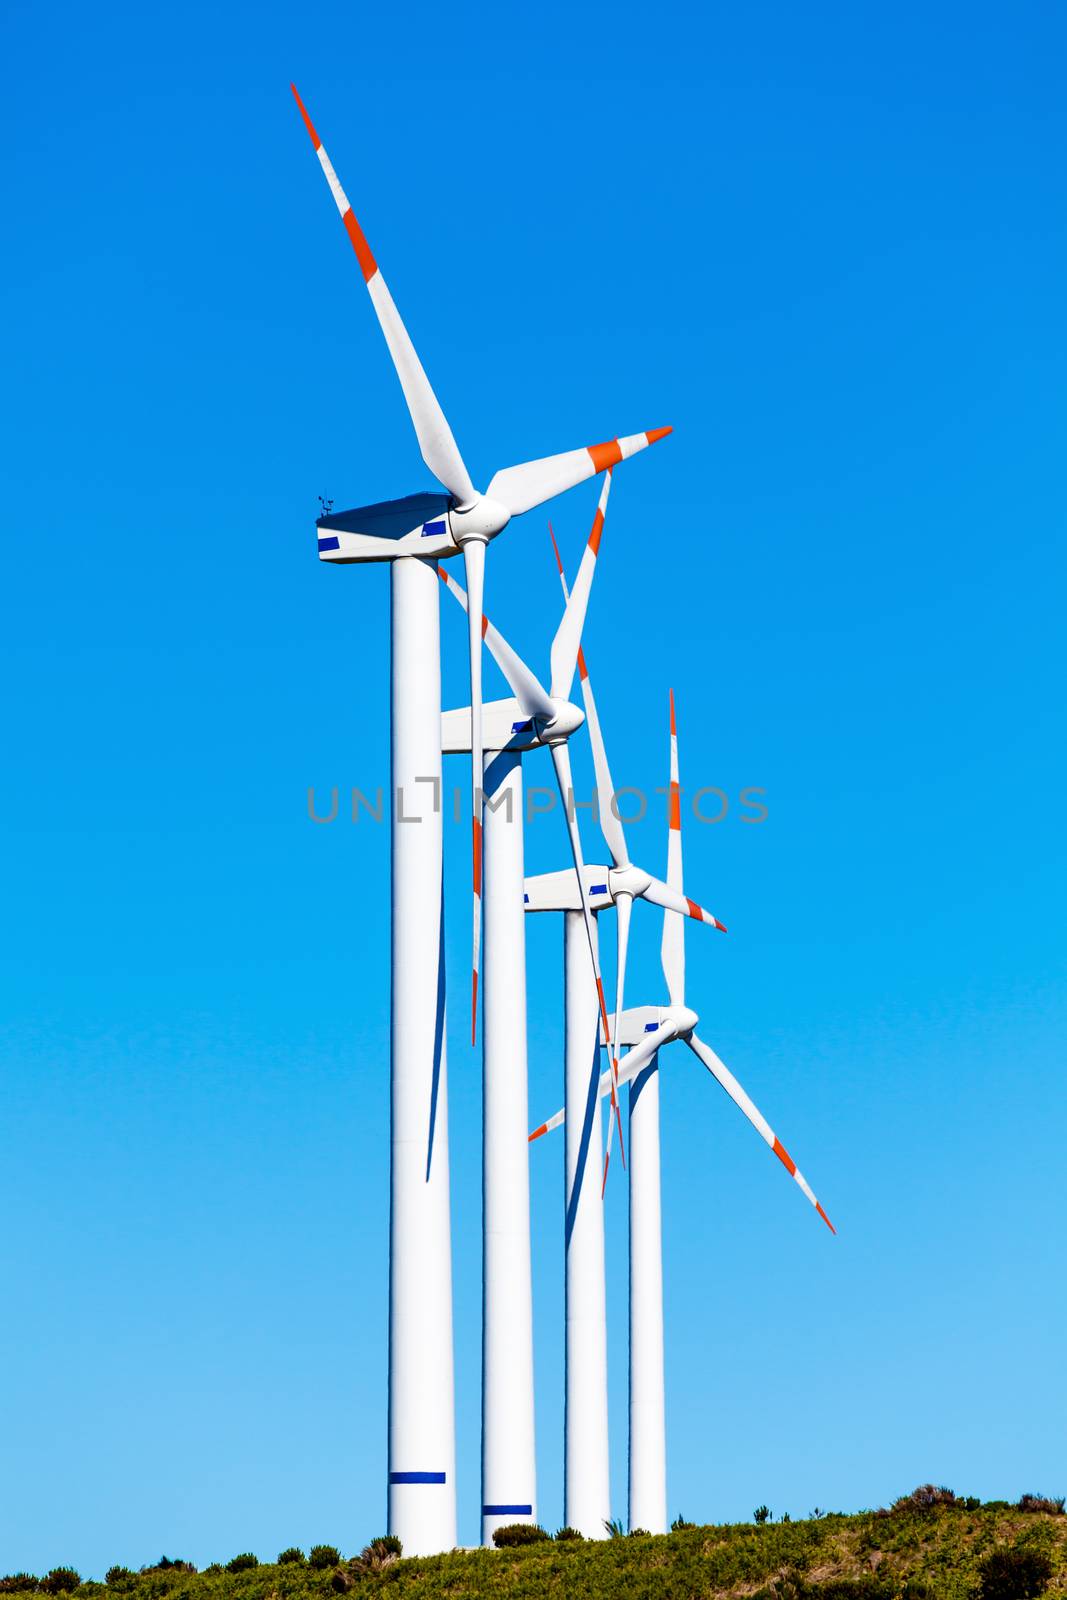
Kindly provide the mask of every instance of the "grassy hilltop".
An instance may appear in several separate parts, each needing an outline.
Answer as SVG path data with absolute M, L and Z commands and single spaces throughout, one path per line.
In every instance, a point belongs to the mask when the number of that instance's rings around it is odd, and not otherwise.
M 1009 1504 L 933 1499 L 928 1487 L 885 1511 L 819 1515 L 807 1520 L 712 1526 L 682 1526 L 664 1536 L 635 1535 L 598 1542 L 549 1539 L 515 1548 L 456 1552 L 432 1558 L 396 1559 L 382 1541 L 346 1561 L 328 1547 L 315 1547 L 313 1564 L 295 1549 L 276 1563 L 260 1564 L 250 1555 L 197 1573 L 184 1563 L 166 1563 L 134 1573 L 112 1568 L 107 1584 L 83 1583 L 66 1568 L 38 1580 L 21 1575 L 0 1580 L 0 1591 L 27 1600 L 34 1593 L 69 1595 L 70 1600 L 337 1600 L 348 1593 L 352 1600 L 437 1600 L 441 1597 L 588 1597 L 592 1600 L 703 1600 L 995 1600 L 1032 1600 L 1033 1596 L 1067 1597 L 1067 1518 L 1054 1502 Z

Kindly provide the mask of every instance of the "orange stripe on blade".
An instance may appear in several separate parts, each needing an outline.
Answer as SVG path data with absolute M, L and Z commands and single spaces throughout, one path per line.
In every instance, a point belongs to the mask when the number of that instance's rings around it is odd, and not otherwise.
M 478 817 L 472 817 L 473 852 L 473 882 L 474 894 L 480 898 L 482 883 L 482 825 Z
M 608 1170 L 609 1154 L 606 1152 L 605 1157 L 602 1181 L 602 1187 L 601 1198 L 603 1199 L 606 1189 L 606 1185 Z
M 358 259 L 365 281 L 369 282 L 378 270 L 377 265 L 353 211 L 350 207 L 343 215 L 342 220 L 347 231 Z
M 604 524 L 604 515 L 598 506 L 596 511 L 588 544 L 594 555 L 598 553 L 600 541 Z
M 774 1152 L 789 1172 L 791 1176 L 795 1176 L 796 1172 L 796 1165 L 781 1142 L 775 1136 L 773 1147 Z
M 532 1142 L 547 1133 L 547 1124 L 542 1124 L 539 1128 L 535 1129 L 528 1137 L 528 1142 Z
M 602 1021 L 604 1025 L 606 1042 L 610 1043 L 611 1038 L 610 1027 L 606 1010 L 605 998 L 601 978 L 597 977 L 596 982 Z
M 646 438 L 649 445 L 653 444 L 659 440 L 671 434 L 673 430 L 672 426 L 668 426 L 662 428 L 646 432 Z
M 678 782 L 672 781 L 670 785 L 669 800 L 669 828 L 676 831 L 680 831 L 680 788 Z
M 669 691 L 670 713 L 670 732 L 673 738 L 676 735 L 675 704 L 674 702 L 673 687 Z
M 588 671 L 584 656 L 584 651 L 579 646 L 578 657 L 578 667 L 580 678 L 583 682 L 588 679 Z
M 485 614 L 483 614 L 481 624 L 481 636 L 484 640 L 489 624 L 489 620 Z
M 621 450 L 617 439 L 606 443 L 586 447 L 592 461 L 595 473 L 599 473 L 619 463 L 622 459 Z
M 549 521 L 548 525 L 550 536 L 560 575 L 563 576 L 563 566 L 558 546 L 551 521 Z
M 291 89 L 315 149 L 319 150 L 321 142 L 308 113 L 294 84 L 290 83 Z
M 816 1209 L 819 1215 L 829 1228 L 832 1233 L 836 1236 L 836 1230 L 820 1204 L 816 1201 Z
M 686 902 L 689 916 L 697 920 L 704 921 L 704 915 L 701 907 L 686 896 Z

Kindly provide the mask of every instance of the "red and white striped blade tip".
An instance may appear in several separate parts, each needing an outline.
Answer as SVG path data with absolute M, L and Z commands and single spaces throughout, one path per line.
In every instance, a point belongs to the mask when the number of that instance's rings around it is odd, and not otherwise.
M 772 1148 L 774 1153 L 785 1167 L 790 1176 L 796 1178 L 798 1171 L 795 1163 L 782 1143 L 775 1134 Z M 836 1229 L 828 1217 L 820 1203 L 808 1188 L 809 1196 L 816 1210 L 831 1232 L 836 1236 Z M 801 1181 L 806 1187 L 806 1180 Z

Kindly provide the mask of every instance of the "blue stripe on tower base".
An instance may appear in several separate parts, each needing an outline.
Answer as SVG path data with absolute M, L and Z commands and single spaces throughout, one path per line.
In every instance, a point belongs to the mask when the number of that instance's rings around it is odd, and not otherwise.
M 494 1504 L 492 1505 L 483 1505 L 482 1512 L 483 1516 L 506 1515 L 532 1515 L 532 1504 Z
M 389 1481 L 391 1485 L 428 1484 L 444 1484 L 446 1480 L 446 1475 L 443 1471 L 439 1472 L 400 1472 L 390 1472 Z

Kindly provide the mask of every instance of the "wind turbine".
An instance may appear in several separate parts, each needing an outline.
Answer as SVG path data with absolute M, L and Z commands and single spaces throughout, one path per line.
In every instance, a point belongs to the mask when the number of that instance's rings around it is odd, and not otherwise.
M 443 942 L 439 610 L 435 563 L 462 550 L 474 602 L 470 629 L 473 885 L 472 1034 L 476 1023 L 480 931 L 481 849 L 481 656 L 478 632 L 486 544 L 514 517 L 634 454 L 671 431 L 666 427 L 498 471 L 484 496 L 475 490 L 438 401 L 310 117 L 293 86 L 296 100 L 358 262 L 402 388 L 422 455 L 444 492 L 418 494 L 319 518 L 319 558 L 332 563 L 388 561 L 391 572 L 392 914 L 390 1302 L 388 1527 L 412 1554 L 434 1554 L 456 1544 L 453 1351 Z
M 527 913 L 561 911 L 564 918 L 565 1023 L 564 1098 L 570 1112 L 565 1147 L 565 1272 L 566 1298 L 565 1521 L 589 1538 L 601 1538 L 610 1512 L 609 1451 L 606 1370 L 607 1341 L 602 1197 L 609 1167 L 605 1156 L 599 1194 L 593 1185 L 601 1166 L 602 1142 L 595 1087 L 600 1044 L 610 1042 L 607 1021 L 585 959 L 583 926 L 609 906 L 639 897 L 670 910 L 722 928 L 722 924 L 690 898 L 631 863 L 623 839 L 613 853 L 614 866 L 586 865 L 581 881 L 571 868 L 526 878 L 523 897 Z M 599 808 L 602 819 L 615 802 L 584 650 L 578 645 L 577 664 L 597 764 Z M 598 547 L 608 498 L 605 484 L 593 530 Z M 566 604 L 572 604 L 554 535 L 552 539 Z
M 837 1231 L 788 1152 L 730 1070 L 694 1032 L 700 1017 L 685 1004 L 684 923 L 665 912 L 661 960 L 670 1000 L 668 1007 L 638 1007 L 621 1015 L 616 1046 L 632 1045 L 619 1066 L 618 1083 L 629 1083 L 630 1183 L 630 1371 L 629 1524 L 653 1533 L 666 1531 L 666 1471 L 663 1349 L 662 1259 L 658 1077 L 658 1050 L 679 1038 L 684 1041 L 765 1140 L 832 1232 Z M 677 737 L 672 691 L 671 698 L 671 779 L 668 821 L 668 881 L 680 888 L 682 863 Z M 532 1141 L 566 1122 L 566 1106 L 529 1135 Z M 605 1070 L 598 1085 L 601 1098 L 613 1090 L 613 1073 Z
M 389 560 L 412 553 L 424 558 L 452 556 L 462 549 L 471 608 L 469 639 L 472 723 L 472 828 L 473 890 L 472 1044 L 476 1027 L 481 916 L 482 734 L 481 641 L 477 626 L 483 610 L 485 547 L 511 520 L 635 454 L 673 431 L 668 426 L 497 470 L 485 493 L 475 489 L 449 426 L 349 202 L 295 86 L 290 85 L 351 242 L 399 379 L 425 464 L 447 492 L 442 495 L 422 495 L 325 516 L 319 520 L 319 558 L 334 562 Z

